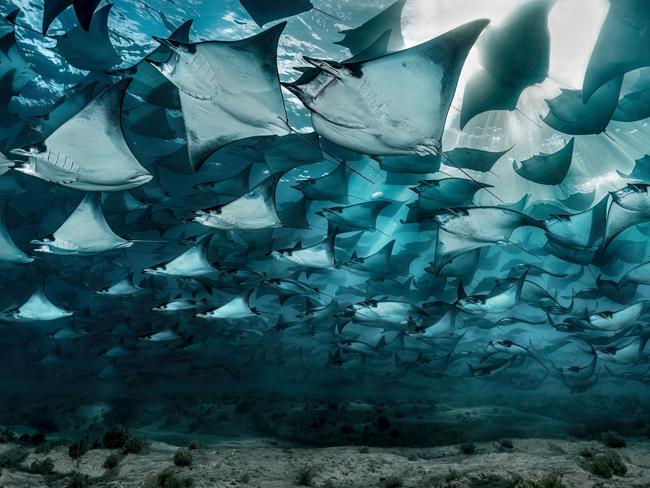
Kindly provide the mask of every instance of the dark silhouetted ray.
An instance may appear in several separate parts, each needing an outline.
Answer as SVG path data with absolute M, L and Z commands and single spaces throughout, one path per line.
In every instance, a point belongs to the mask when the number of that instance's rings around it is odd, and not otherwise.
M 74 28 L 65 34 L 56 37 L 57 41 L 56 50 L 73 66 L 83 70 L 107 72 L 120 65 L 123 61 L 113 45 L 109 36 L 108 19 L 113 4 L 108 4 L 97 11 L 90 24 L 89 29 L 85 30 L 79 27 Z
M 559 96 L 547 101 L 549 112 L 543 120 L 546 124 L 555 129 L 566 134 L 575 135 L 598 134 L 605 131 L 616 109 L 623 78 L 622 76 L 610 81 L 598 89 L 585 105 L 583 101 L 582 91 L 576 90 L 562 89 Z
M 601 87 L 630 71 L 650 65 L 650 52 L 647 48 L 650 44 L 650 4 L 643 0 L 610 0 L 609 10 L 602 27 L 590 58 L 583 83 L 583 91 L 582 96 L 585 103 L 591 99 Z
M 522 92 L 526 87 L 543 82 L 548 73 L 550 59 L 550 34 L 548 28 L 548 16 L 555 0 L 533 0 L 523 4 L 498 27 L 488 28 L 478 44 L 482 69 L 467 82 L 463 97 L 460 124 L 461 130 L 475 115 L 492 110 L 514 110 Z
M 567 144 L 561 149 L 553 153 L 548 154 L 543 152 L 521 162 L 519 166 L 513 161 L 513 169 L 521 176 L 526 179 L 542 185 L 558 185 L 563 182 L 570 168 L 572 160 L 574 144 L 575 139 L 571 138 Z
M 258 26 L 262 27 L 266 24 L 277 20 L 297 15 L 301 13 L 309 11 L 313 6 L 310 0 L 277 0 L 270 2 L 266 0 L 240 0 L 240 2 Z
M 388 39 L 383 43 L 384 52 L 376 51 L 375 54 L 380 55 L 400 50 L 404 48 L 404 42 L 401 27 L 401 19 L 402 13 L 406 0 L 398 0 L 373 17 L 354 29 L 343 30 L 340 33 L 344 35 L 343 39 L 336 43 L 348 48 L 355 57 L 372 46 L 383 36 L 388 36 Z

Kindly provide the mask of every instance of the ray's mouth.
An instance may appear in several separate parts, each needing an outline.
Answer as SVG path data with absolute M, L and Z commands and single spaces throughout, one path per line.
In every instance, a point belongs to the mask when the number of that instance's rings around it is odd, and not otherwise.
M 317 89 L 314 93 L 313 98 L 315 100 L 319 98 L 323 93 L 337 81 L 337 78 L 331 75 L 326 78 L 326 79 Z M 327 73 L 323 71 L 322 71 L 322 73 Z

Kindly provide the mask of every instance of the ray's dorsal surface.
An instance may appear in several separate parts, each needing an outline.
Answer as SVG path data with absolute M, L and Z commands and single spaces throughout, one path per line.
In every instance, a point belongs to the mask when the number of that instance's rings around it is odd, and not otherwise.
M 350 205 L 343 207 L 331 207 L 323 209 L 316 214 L 325 217 L 332 226 L 339 229 L 342 233 L 351 230 L 376 230 L 376 223 L 378 215 L 387 207 L 392 203 L 387 200 L 374 200 L 372 201 Z
M 25 149 L 15 150 L 11 153 L 27 157 L 27 162 L 15 169 L 51 182 L 74 188 L 87 191 L 118 191 L 133 188 L 151 180 L 152 176 L 144 169 L 133 155 L 127 145 L 121 128 L 121 110 L 123 98 L 131 79 L 125 79 L 105 89 L 84 108 L 58 128 L 41 143 Z
M 93 16 L 87 29 L 76 27 L 67 33 L 57 37 L 56 50 L 73 66 L 81 70 L 107 72 L 124 62 L 115 49 L 110 38 L 108 26 L 108 19 L 113 4 L 108 4 L 103 7 Z
M 181 104 L 187 137 L 187 144 L 190 161 L 193 168 L 198 169 L 209 156 L 220 148 L 237 140 L 255 136 L 274 135 L 286 135 L 290 133 L 280 86 L 276 61 L 279 38 L 287 23 L 283 22 L 249 38 L 236 41 L 209 41 L 187 44 L 176 40 L 156 39 L 173 51 L 172 57 L 166 62 L 148 61 L 179 89 Z
M 374 253 L 364 257 L 360 257 L 356 256 L 356 251 L 353 255 L 350 262 L 346 263 L 346 266 L 356 271 L 367 273 L 376 278 L 382 277 L 391 274 L 391 261 L 393 250 L 395 246 L 395 240 L 391 240 L 381 248 Z
M 383 157 L 377 157 L 381 169 L 388 172 L 397 173 L 407 173 L 422 174 L 435 173 L 440 169 L 441 163 L 441 154 L 422 156 L 414 155 L 395 156 Z
M 605 131 L 616 109 L 623 80 L 623 76 L 619 76 L 600 87 L 586 103 L 583 100 L 583 94 L 581 90 L 562 89 L 561 94 L 551 100 L 547 100 L 549 111 L 543 120 L 547 125 L 560 132 L 571 135 L 579 135 L 598 134 Z
M 109 226 L 102 212 L 101 197 L 99 193 L 88 193 L 74 211 L 58 229 L 53 233 L 52 237 L 41 240 L 33 240 L 32 243 L 41 246 L 34 250 L 46 253 L 81 255 L 93 254 L 121 248 L 130 247 L 133 243 L 122 238 L 115 234 Z
M 650 154 L 636 160 L 634 166 L 630 172 L 626 174 L 619 170 L 616 171 L 620 176 L 629 180 L 638 181 L 643 182 L 650 181 Z
M 546 247 L 548 251 L 562 257 L 571 257 L 577 259 L 590 261 L 594 253 L 603 243 L 606 225 L 606 219 L 609 202 L 609 198 L 604 198 L 592 208 L 582 212 L 571 215 L 554 215 L 545 221 L 546 233 L 548 240 Z
M 558 185 L 563 182 L 571 166 L 575 138 L 571 138 L 565 146 L 556 152 L 548 154 L 543 152 L 521 162 L 518 167 L 513 161 L 513 169 L 521 176 L 526 179 L 542 185 Z
M 7 158 L 0 151 L 0 176 L 1 176 L 6 173 L 12 168 L 16 165 L 14 162 Z
M 611 193 L 612 201 L 607 214 L 605 235 L 604 238 L 604 247 L 607 247 L 611 242 L 628 228 L 647 222 L 650 217 L 650 200 L 648 190 L 648 185 L 639 184 L 635 184 Z
M 349 49 L 352 55 L 356 57 L 363 53 L 369 54 L 369 48 L 376 44 L 381 40 L 382 47 L 381 51 L 373 50 L 372 54 L 379 55 L 400 50 L 404 48 L 404 41 L 401 26 L 401 16 L 407 0 L 398 0 L 356 28 L 339 31 L 345 37 L 336 43 Z
M 548 15 L 556 0 L 533 0 L 525 3 L 520 7 L 498 27 L 488 29 L 478 46 L 483 69 L 474 75 L 466 85 L 463 98 L 460 123 L 461 129 L 476 115 L 491 110 L 514 110 L 522 91 L 529 86 L 542 82 L 547 77 L 550 60 L 550 33 L 548 27 Z
M 270 22 L 297 15 L 301 13 L 309 11 L 313 6 L 310 0 L 276 0 L 272 2 L 265 0 L 240 0 L 241 4 L 249 14 L 256 24 L 261 27 Z
M 464 207 L 472 205 L 475 194 L 482 189 L 489 189 L 492 185 L 482 185 L 472 180 L 461 178 L 445 178 L 438 180 L 426 180 L 420 181 L 418 186 L 410 188 L 411 190 L 418 194 L 418 199 L 414 202 L 407 204 L 409 211 L 405 221 L 414 223 L 418 222 L 421 223 L 428 220 L 436 214 L 445 209 L 457 207 Z
M 608 12 L 591 55 L 584 78 L 582 95 L 585 103 L 602 87 L 612 80 L 621 76 L 630 71 L 650 65 L 650 51 L 646 48 L 650 43 L 650 4 L 643 0 L 610 0 Z
M 437 234 L 435 248 L 435 259 L 432 267 L 433 274 L 438 275 L 454 274 L 455 272 L 448 270 L 458 264 L 458 267 L 464 268 L 463 264 L 467 261 L 472 265 L 476 265 L 480 255 L 477 251 L 481 248 L 492 245 L 492 242 L 484 241 L 477 241 L 460 237 L 439 227 Z
M 337 203 L 347 203 L 349 176 L 347 169 L 344 164 L 339 164 L 336 168 L 321 177 L 298 180 L 293 187 L 302 192 L 305 196 L 311 200 L 325 200 Z
M 18 47 L 15 29 L 15 19 L 21 10 L 17 9 L 2 18 L 0 15 L 0 102 L 2 109 L 0 112 L 0 126 L 6 127 L 10 124 L 15 123 L 11 117 L 12 113 L 3 114 L 4 109 L 10 104 L 12 95 L 18 94 L 34 77 L 35 73 L 24 58 Z
M 645 119 L 650 116 L 650 68 L 647 67 L 637 70 L 638 78 L 636 82 L 625 91 L 628 93 L 623 93 L 618 103 L 617 108 L 611 120 L 626 122 L 634 122 Z M 629 73 L 628 78 L 632 78 L 633 74 Z
M 77 20 L 82 28 L 86 31 L 90 30 L 91 21 L 94 13 L 101 0 L 44 0 L 43 5 L 43 10 L 42 33 L 46 35 L 52 22 L 67 8 L 71 5 L 73 6 Z
M 471 202 L 475 194 L 484 186 L 472 180 L 463 178 L 441 178 L 443 179 L 421 180 L 418 186 L 411 188 L 421 198 L 440 201 L 446 204 L 444 208 L 466 206 L 467 202 Z

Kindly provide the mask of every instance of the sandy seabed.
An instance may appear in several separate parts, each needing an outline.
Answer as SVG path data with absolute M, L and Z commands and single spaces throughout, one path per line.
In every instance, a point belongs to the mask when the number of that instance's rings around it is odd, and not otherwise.
M 192 450 L 192 466 L 174 468 L 177 477 L 193 479 L 193 487 L 249 487 L 274 488 L 298 486 L 298 474 L 306 469 L 312 476 L 308 486 L 328 488 L 397 487 L 526 487 L 538 485 L 516 485 L 512 483 L 518 476 L 530 480 L 539 480 L 552 473 L 559 475 L 566 488 L 593 487 L 650 487 L 650 441 L 628 439 L 627 446 L 616 450 L 627 466 L 627 473 L 621 477 L 616 476 L 605 480 L 591 473 L 592 458 L 583 455 L 588 451 L 595 455 L 607 452 L 608 448 L 598 441 L 539 439 L 512 439 L 512 448 L 502 446 L 499 442 L 477 443 L 475 454 L 463 454 L 458 445 L 432 448 L 384 448 L 352 446 L 324 448 L 307 448 L 284 445 L 274 440 L 233 440 Z M 2 469 L 0 488 L 65 487 L 69 480 L 69 472 L 78 471 L 91 477 L 89 486 L 130 488 L 156 486 L 152 482 L 161 471 L 173 465 L 173 457 L 180 447 L 157 441 L 150 441 L 141 454 L 122 455 L 117 468 L 106 470 L 102 466 L 107 456 L 120 451 L 104 449 L 91 449 L 76 462 L 69 457 L 67 445 L 57 445 L 48 450 L 23 447 L 30 452 L 17 468 Z M 28 471 L 34 460 L 42 460 L 48 457 L 54 462 L 54 473 L 49 475 L 32 474 Z M 0 454 L 19 445 L 10 443 L 0 446 Z

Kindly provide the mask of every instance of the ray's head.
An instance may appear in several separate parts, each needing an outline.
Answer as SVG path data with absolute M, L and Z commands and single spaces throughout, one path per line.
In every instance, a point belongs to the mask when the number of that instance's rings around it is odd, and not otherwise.
M 281 85 L 294 95 L 310 110 L 316 110 L 316 105 L 321 100 L 328 90 L 338 84 L 340 86 L 345 83 L 360 78 L 362 73 L 355 64 L 346 64 L 329 60 L 322 60 L 304 56 L 305 61 L 312 65 L 305 69 L 302 76 L 297 80 L 291 83 L 286 83 L 282 82 Z
M 170 50 L 170 57 L 165 61 L 157 61 L 150 59 L 146 59 L 147 63 L 157 70 L 183 93 L 198 100 L 209 100 L 216 96 L 217 92 L 216 74 L 207 58 L 201 53 L 196 44 L 183 43 L 172 39 L 165 39 L 154 37 L 156 41 Z

